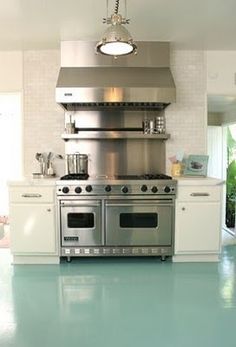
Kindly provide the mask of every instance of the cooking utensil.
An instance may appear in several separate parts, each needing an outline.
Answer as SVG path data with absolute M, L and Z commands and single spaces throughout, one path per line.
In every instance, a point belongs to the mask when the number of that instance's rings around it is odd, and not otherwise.
M 88 155 L 86 154 L 75 153 L 73 154 L 67 154 L 66 157 L 66 173 L 69 174 L 87 174 L 88 172 Z
M 72 121 L 72 117 L 70 114 L 70 122 L 68 123 L 66 123 L 66 133 L 71 134 L 75 133 L 75 121 Z
M 45 175 L 46 166 L 45 159 L 45 153 L 39 153 L 37 152 L 35 156 L 36 160 L 39 162 L 40 166 L 40 174 Z

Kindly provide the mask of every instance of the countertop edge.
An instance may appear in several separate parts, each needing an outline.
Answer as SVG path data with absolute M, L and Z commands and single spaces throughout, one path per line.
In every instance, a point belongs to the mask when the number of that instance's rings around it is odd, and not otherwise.
M 202 185 L 203 186 L 207 186 L 222 185 L 226 182 L 225 181 L 221 179 L 210 177 L 192 177 L 182 176 L 176 177 L 178 176 L 173 176 L 173 179 L 177 181 L 178 186 L 191 186 L 193 185 L 198 186 Z M 34 178 L 28 178 L 27 177 L 17 180 L 8 181 L 7 184 L 9 187 L 20 186 L 52 186 L 56 185 L 56 181 L 57 183 L 60 178 L 59 177 L 47 178 L 42 178 L 38 179 Z
M 28 178 L 23 178 L 19 180 L 9 181 L 7 183 L 8 187 L 21 186 L 54 186 L 56 185 L 56 181 L 60 178 L 59 177 L 55 177 L 53 178 L 42 178 L 38 179 Z
M 209 186 L 222 185 L 226 182 L 224 180 L 212 177 L 193 177 L 181 176 L 179 177 L 173 177 L 177 182 L 178 186 L 193 186 L 191 185 L 200 186 Z

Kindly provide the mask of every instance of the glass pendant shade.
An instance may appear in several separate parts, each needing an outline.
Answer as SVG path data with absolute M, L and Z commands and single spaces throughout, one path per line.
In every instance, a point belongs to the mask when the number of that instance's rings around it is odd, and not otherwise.
M 136 53 L 137 47 L 133 41 L 132 37 L 129 32 L 122 24 L 122 18 L 119 14 L 117 15 L 113 14 L 111 18 L 111 24 L 104 33 L 101 39 L 96 46 L 96 51 L 101 54 L 113 56 L 118 56 L 127 55 L 132 53 Z

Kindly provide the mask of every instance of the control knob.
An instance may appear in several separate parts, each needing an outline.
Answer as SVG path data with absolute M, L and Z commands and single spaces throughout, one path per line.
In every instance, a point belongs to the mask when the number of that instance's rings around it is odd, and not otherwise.
M 106 186 L 105 187 L 105 191 L 107 192 L 111 192 L 111 187 L 112 186 L 108 185 Z
M 123 186 L 121 190 L 123 193 L 128 193 L 128 187 L 127 186 Z
M 148 189 L 146 185 L 142 185 L 141 187 L 141 191 L 144 192 L 148 191 L 146 190 Z
M 158 188 L 155 186 L 153 186 L 152 189 L 151 189 L 153 193 L 157 193 L 158 192 Z
M 164 189 L 165 194 L 166 193 L 170 193 L 171 190 L 169 186 L 166 186 Z
M 78 194 L 82 192 L 81 186 L 80 188 L 79 186 L 75 188 L 75 193 L 79 193 Z
M 88 192 L 91 192 L 92 191 L 92 187 L 93 186 L 90 185 L 86 186 L 85 190 Z
M 66 194 L 69 193 L 69 188 L 67 187 L 63 187 L 62 190 L 62 192 Z

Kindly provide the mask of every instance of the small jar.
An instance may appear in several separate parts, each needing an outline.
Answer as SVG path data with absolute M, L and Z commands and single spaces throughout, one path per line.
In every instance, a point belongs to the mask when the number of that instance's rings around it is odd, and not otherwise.
M 173 163 L 171 169 L 171 175 L 174 176 L 181 176 L 183 172 L 183 167 L 181 162 L 176 162 L 178 163 Z
M 150 134 L 150 120 L 146 118 L 143 120 L 143 133 L 146 134 Z
M 155 133 L 159 133 L 161 134 L 165 133 L 166 129 L 165 128 L 165 116 L 163 115 L 159 115 L 155 117 Z

